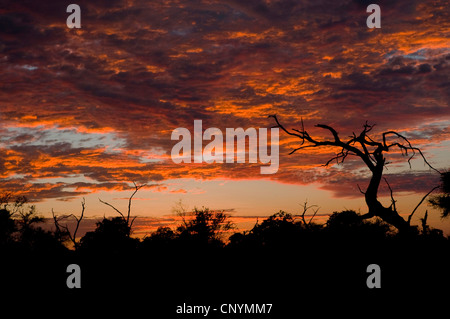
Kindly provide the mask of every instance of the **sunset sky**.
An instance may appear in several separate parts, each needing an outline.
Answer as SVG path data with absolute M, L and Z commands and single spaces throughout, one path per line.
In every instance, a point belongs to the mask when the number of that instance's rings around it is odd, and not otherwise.
M 285 127 L 300 129 L 302 119 L 307 130 L 318 139 L 330 138 L 329 132 L 316 128 L 314 124 L 326 124 L 335 128 L 343 139 L 362 130 L 364 123 L 376 124 L 371 137 L 378 140 L 382 131 L 395 130 L 409 138 L 413 145 L 419 147 L 433 166 L 442 172 L 449 168 L 450 144 L 450 23 L 448 1 L 295 1 L 291 0 L 167 1 L 111 0 L 91 1 L 31 1 L 3 0 L 0 7 L 0 191 L 26 195 L 42 215 L 50 217 L 52 207 L 57 214 L 78 213 L 84 196 L 87 216 L 112 216 L 114 211 L 99 202 L 99 198 L 125 211 L 135 183 L 148 185 L 136 194 L 132 214 L 151 217 L 147 227 L 164 224 L 179 199 L 189 209 L 202 206 L 226 211 L 238 220 L 270 215 L 280 210 L 298 214 L 305 200 L 320 207 L 318 221 L 334 211 L 353 209 L 364 214 L 367 210 L 357 184 L 364 190 L 369 180 L 369 171 L 358 158 L 347 158 L 344 165 L 321 166 L 340 149 L 312 148 L 287 155 L 299 142 L 280 131 L 280 167 L 275 175 L 260 175 L 260 164 L 175 164 L 169 155 L 176 142 L 171 140 L 171 132 L 180 126 L 193 132 L 194 120 L 202 120 L 203 129 L 217 127 L 225 133 L 226 128 L 269 128 L 276 124 L 268 115 L 276 114 Z M 425 166 L 420 156 L 413 159 L 409 168 L 406 158 L 396 152 L 387 155 L 390 164 L 384 173 L 394 192 L 400 213 L 408 215 L 424 195 L 439 182 L 439 175 Z M 431 225 L 450 233 L 450 220 L 441 221 L 438 213 L 425 205 L 416 213 L 415 224 L 429 208 Z M 368 29 L 366 8 L 372 2 L 381 6 L 381 29 Z M 74 2 L 81 7 L 81 29 L 68 29 L 66 7 Z M 388 188 L 383 184 L 379 194 L 387 205 L 390 201 Z

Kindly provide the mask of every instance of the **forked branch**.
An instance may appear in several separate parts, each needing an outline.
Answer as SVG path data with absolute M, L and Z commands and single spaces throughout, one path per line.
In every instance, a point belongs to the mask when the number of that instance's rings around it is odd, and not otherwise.
M 328 125 L 320 124 L 314 125 L 317 127 L 328 130 L 333 135 L 333 140 L 326 140 L 320 141 L 313 138 L 310 135 L 304 128 L 302 123 L 302 130 L 293 129 L 292 132 L 286 129 L 279 121 L 276 115 L 270 115 L 277 123 L 276 127 L 280 128 L 289 135 L 298 137 L 301 141 L 300 146 L 289 153 L 290 155 L 301 149 L 324 146 L 341 147 L 341 152 L 327 162 L 326 166 L 334 160 L 338 160 L 338 163 L 340 158 L 342 163 L 348 155 L 354 155 L 360 157 L 372 171 L 376 168 L 369 155 L 354 146 L 355 142 L 354 138 L 346 142 L 344 142 L 340 139 L 337 131 Z M 310 144 L 304 146 L 305 142 L 309 142 Z
M 78 248 L 78 242 L 76 241 L 77 235 L 78 230 L 81 222 L 84 216 L 85 209 L 86 207 L 84 197 L 81 203 L 82 207 L 82 210 L 79 218 L 77 216 L 73 214 L 60 216 L 60 217 L 56 216 L 52 208 L 52 214 L 54 222 L 56 229 L 56 233 L 60 235 L 64 233 L 64 234 L 68 234 L 67 235 L 74 246 L 74 250 Z M 60 221 L 70 218 L 71 217 L 73 217 L 76 221 L 75 229 L 74 229 L 73 233 L 70 232 L 67 222 L 65 225 L 61 225 Z M 61 230 L 63 229 L 64 231 Z
M 318 212 L 320 208 L 316 205 L 312 205 L 308 206 L 307 200 L 306 200 L 303 205 L 303 210 L 302 214 L 296 215 L 293 216 L 296 217 L 301 217 L 301 219 L 304 225 L 307 227 L 309 226 L 314 218 Z M 307 222 L 305 217 L 309 209 L 313 209 L 313 213 L 310 218 L 308 222 Z
M 135 189 L 131 196 L 129 197 L 128 204 L 128 208 L 126 216 L 121 211 L 111 204 L 100 199 L 98 200 L 102 203 L 110 207 L 116 211 L 126 222 L 129 228 L 131 228 L 136 218 L 136 216 L 130 221 L 131 210 L 132 200 L 135 195 L 142 187 L 146 186 L 146 184 L 141 185 L 137 185 L 134 181 L 133 184 Z
M 276 115 L 270 115 L 277 123 L 276 127 L 280 128 L 289 135 L 297 137 L 301 140 L 300 146 L 292 150 L 289 155 L 303 149 L 324 146 L 329 146 L 340 147 L 341 151 L 334 157 L 327 161 L 325 166 L 328 166 L 331 162 L 335 160 L 339 163 L 343 163 L 348 155 L 354 155 L 360 157 L 371 171 L 375 171 L 375 166 L 385 160 L 382 156 L 383 152 L 389 152 L 391 148 L 395 147 L 399 148 L 403 155 L 407 156 L 409 151 L 412 153 L 407 162 L 411 168 L 411 161 L 418 152 L 426 165 L 431 169 L 439 173 L 441 173 L 429 163 L 420 149 L 416 147 L 412 146 L 411 142 L 403 135 L 394 131 L 382 132 L 382 142 L 377 142 L 367 135 L 372 130 L 375 125 L 370 125 L 366 122 L 363 127 L 363 129 L 359 135 L 353 134 L 347 142 L 341 140 L 337 131 L 328 125 L 320 124 L 315 125 L 315 126 L 329 131 L 333 135 L 333 140 L 326 140 L 320 141 L 311 137 L 304 127 L 303 120 L 301 120 L 302 130 L 294 129 L 288 130 L 280 123 Z M 388 144 L 387 137 L 393 135 L 405 143 L 396 142 Z M 305 145 L 305 141 L 311 143 Z

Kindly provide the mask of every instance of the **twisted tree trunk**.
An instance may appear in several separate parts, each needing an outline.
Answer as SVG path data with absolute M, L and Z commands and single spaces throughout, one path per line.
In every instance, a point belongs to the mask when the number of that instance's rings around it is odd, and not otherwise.
M 381 218 L 384 221 L 390 224 L 396 228 L 401 232 L 411 232 L 411 227 L 408 221 L 407 221 L 401 217 L 393 206 L 388 207 L 384 207 L 380 202 L 377 197 L 378 191 L 381 181 L 384 165 L 384 160 L 377 164 L 372 172 L 372 177 L 370 181 L 369 185 L 364 195 L 366 203 L 368 207 L 368 213 L 362 216 L 363 219 L 369 218 L 377 216 Z

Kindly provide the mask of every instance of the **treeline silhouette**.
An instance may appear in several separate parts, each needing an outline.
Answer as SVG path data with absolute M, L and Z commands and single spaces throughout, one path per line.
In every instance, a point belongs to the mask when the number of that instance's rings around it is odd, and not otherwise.
M 34 206 L 26 205 L 26 198 L 20 197 L 13 202 L 2 202 L 0 210 L 0 246 L 2 287 L 11 291 L 27 291 L 44 289 L 65 294 L 78 294 L 77 289 L 69 290 L 66 285 L 66 267 L 70 264 L 79 264 L 82 270 L 82 292 L 93 292 L 114 298 L 117 291 L 133 292 L 141 289 L 164 310 L 182 302 L 230 301 L 241 302 L 283 302 L 285 312 L 300 299 L 319 292 L 323 298 L 327 293 L 347 291 L 377 294 L 366 287 L 367 265 L 375 263 L 383 269 L 382 286 L 383 290 L 422 291 L 449 283 L 448 278 L 450 242 L 442 231 L 428 226 L 418 227 L 414 233 L 402 234 L 381 219 L 361 219 L 359 214 L 351 210 L 332 213 L 325 224 L 317 224 L 311 217 L 307 222 L 305 214 L 296 215 L 281 211 L 257 223 L 250 230 L 237 232 L 226 213 L 203 208 L 184 214 L 178 228 L 161 227 L 143 239 L 134 238 L 129 220 L 123 217 L 104 218 L 96 224 L 96 228 L 75 241 L 68 227 L 56 227 L 52 232 L 41 227 L 44 219 L 37 214 Z

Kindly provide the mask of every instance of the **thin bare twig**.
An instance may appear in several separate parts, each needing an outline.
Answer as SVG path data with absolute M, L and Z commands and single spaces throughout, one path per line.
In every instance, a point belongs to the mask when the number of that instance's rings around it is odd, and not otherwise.
M 419 207 L 428 196 L 434 191 L 439 188 L 440 188 L 440 186 L 436 186 L 425 195 L 414 209 L 410 215 L 409 214 L 407 221 L 409 225 L 410 223 L 410 222 L 414 214 Z
M 103 201 L 99 198 L 99 201 L 104 204 L 114 209 L 116 212 L 120 214 L 123 219 L 125 220 L 125 217 L 123 213 L 121 212 L 116 208 L 112 205 L 108 203 Z
M 361 194 L 365 195 L 366 193 L 363 191 L 362 190 L 359 185 L 358 183 L 357 186 Z
M 385 177 L 383 177 L 390 191 L 391 202 L 391 206 L 395 212 L 397 211 L 396 206 L 396 201 L 393 196 L 393 191 L 390 185 Z

